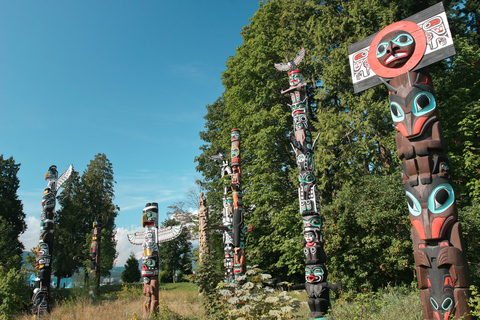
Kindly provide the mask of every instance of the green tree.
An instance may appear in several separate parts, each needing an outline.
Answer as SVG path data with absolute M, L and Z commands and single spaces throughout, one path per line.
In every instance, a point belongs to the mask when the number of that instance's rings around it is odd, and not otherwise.
M 26 283 L 26 273 L 20 272 L 15 268 L 7 269 L 2 265 L 0 265 L 0 318 L 8 320 L 13 318 L 14 315 L 22 310 L 29 305 L 31 297 L 31 293 Z
M 187 229 L 184 228 L 178 237 L 170 241 L 164 242 L 159 244 L 158 256 L 159 260 L 159 267 L 160 271 L 159 278 L 161 282 L 175 282 L 175 276 L 178 281 L 185 281 L 184 276 L 188 275 L 192 273 L 192 245 L 190 241 L 190 235 Z M 173 219 L 167 219 L 162 223 L 162 227 L 167 227 L 177 225 L 180 223 Z
M 90 162 L 81 176 L 77 172 L 73 171 L 71 176 L 65 184 L 63 190 L 58 198 L 61 208 L 57 213 L 55 218 L 56 224 L 55 237 L 54 262 L 53 266 L 56 276 L 60 278 L 72 276 L 80 267 L 84 266 L 87 273 L 90 267 L 90 261 L 82 259 L 74 260 L 74 256 L 86 257 L 90 256 L 90 249 L 93 226 L 93 222 L 97 216 L 101 216 L 103 220 L 101 244 L 101 276 L 108 276 L 118 255 L 116 251 L 115 228 L 115 219 L 120 209 L 113 203 L 114 197 L 114 187 L 113 166 L 104 154 L 99 153 Z
M 105 154 L 99 153 L 95 157 L 88 165 L 81 178 L 81 192 L 83 196 L 81 206 L 83 215 L 82 224 L 84 229 L 89 231 L 85 233 L 87 242 L 84 248 L 85 255 L 89 255 L 91 242 L 91 235 L 93 222 L 97 216 L 102 216 L 101 260 L 101 275 L 104 276 L 110 275 L 110 271 L 118 254 L 116 250 L 116 243 L 115 236 L 116 232 L 115 225 L 115 219 L 118 215 L 119 207 L 113 203 L 115 197 L 114 192 L 114 178 L 113 165 L 108 159 Z M 90 263 L 85 262 L 87 269 Z
M 83 260 L 73 258 L 77 256 L 83 256 L 83 246 L 85 242 L 85 235 L 89 230 L 85 229 L 81 222 L 83 218 L 83 211 L 81 205 L 83 197 L 80 188 L 80 178 L 79 173 L 73 170 L 68 180 L 64 183 L 62 191 L 57 198 L 62 209 L 56 212 L 55 219 L 56 224 L 55 231 L 55 243 L 53 253 L 53 271 L 57 278 L 57 283 L 61 284 L 61 279 L 71 277 L 79 268 L 83 266 Z
M 422 1 L 405 0 L 395 1 L 324 1 L 280 0 L 261 2 L 258 10 L 241 32 L 243 43 L 227 62 L 227 69 L 222 75 L 225 91 L 220 99 L 207 106 L 205 130 L 199 133 L 205 144 L 200 148 L 201 153 L 196 159 L 211 210 L 211 224 L 221 224 L 222 192 L 223 183 L 218 165 L 207 157 L 230 149 L 230 130 L 237 127 L 241 133 L 242 176 L 246 224 L 253 224 L 253 231 L 246 235 L 246 264 L 256 264 L 271 274 L 293 282 L 302 281 L 304 258 L 301 246 L 301 220 L 298 210 L 298 172 L 287 134 L 292 130 L 292 119 L 288 105 L 289 99 L 281 96 L 280 91 L 288 87 L 287 74 L 274 69 L 273 64 L 294 56 L 302 47 L 306 47 L 306 56 L 299 68 L 307 78 L 312 135 L 320 134 L 315 155 L 315 169 L 321 204 L 326 205 L 336 201 L 343 189 L 350 190 L 370 176 L 388 177 L 398 171 L 400 162 L 396 154 L 395 133 L 388 106 L 388 92 L 384 86 L 378 86 L 355 95 L 353 89 L 348 58 L 348 46 L 380 30 L 390 24 L 408 17 L 438 2 L 434 0 Z M 457 35 L 455 40 L 458 56 L 431 67 L 434 82 L 436 87 L 441 117 L 454 175 L 460 207 L 471 204 L 478 196 L 480 149 L 478 136 L 479 102 L 478 23 L 478 1 L 466 0 L 460 2 L 444 1 L 447 11 Z M 334 218 L 324 211 L 326 228 Z M 405 196 L 394 204 L 399 208 L 405 207 Z M 339 272 L 334 265 L 326 267 L 334 274 Z M 333 246 L 327 255 L 339 255 Z M 340 218 L 349 214 L 339 211 Z M 408 220 L 408 210 L 402 213 Z M 371 202 L 372 210 L 377 204 Z
M 327 254 L 327 264 L 331 281 L 342 280 L 344 288 L 356 290 L 363 287 L 374 289 L 383 287 L 390 283 L 395 284 L 409 284 L 413 281 L 414 267 L 410 229 L 411 228 L 400 173 L 386 176 L 369 175 L 361 178 L 359 183 L 343 188 L 332 203 L 323 207 L 324 212 L 328 220 L 324 230 L 325 242 L 325 250 Z
M 23 244 L 19 241 L 19 235 L 25 232 L 27 227 L 25 221 L 25 215 L 22 203 L 18 198 L 17 191 L 19 187 L 19 180 L 17 176 L 21 164 L 16 164 L 13 158 L 4 159 L 3 155 L 0 155 L 0 230 L 3 230 L 0 234 L 0 265 L 2 265 L 8 270 L 11 268 L 20 268 L 21 260 L 21 256 L 24 248 Z
M 140 281 L 141 275 L 139 267 L 139 263 L 135 256 L 132 252 L 127 260 L 125 266 L 124 264 L 125 270 L 121 273 L 121 278 L 124 283 L 132 283 Z

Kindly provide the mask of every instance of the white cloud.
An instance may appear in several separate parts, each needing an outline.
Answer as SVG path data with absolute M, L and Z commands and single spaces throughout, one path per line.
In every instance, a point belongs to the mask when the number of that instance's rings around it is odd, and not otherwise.
M 25 220 L 27 225 L 27 229 L 25 233 L 21 235 L 20 236 L 20 241 L 24 244 L 26 252 L 32 250 L 30 249 L 37 246 L 39 242 L 40 230 L 40 219 L 32 216 L 27 216 Z
M 124 266 L 131 252 L 133 252 L 138 260 L 143 256 L 142 250 L 142 246 L 133 245 L 128 241 L 127 234 L 138 232 L 141 232 L 145 229 L 139 226 L 132 225 L 128 229 L 123 227 L 117 228 L 117 232 L 115 238 L 117 240 L 117 244 L 116 249 L 119 254 L 115 264 L 117 266 Z

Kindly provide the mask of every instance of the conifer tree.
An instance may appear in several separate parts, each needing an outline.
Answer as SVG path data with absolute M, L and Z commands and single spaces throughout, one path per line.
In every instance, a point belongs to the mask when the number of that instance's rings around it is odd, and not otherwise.
M 21 261 L 21 257 L 24 247 L 18 238 L 20 234 L 24 233 L 27 227 L 25 221 L 25 214 L 23 211 L 23 206 L 17 195 L 20 181 L 17 176 L 21 164 L 16 164 L 12 156 L 5 160 L 3 155 L 0 155 L 0 243 L 0 265 L 3 265 L 7 270 L 11 268 L 20 268 Z
M 121 273 L 121 278 L 124 283 L 134 283 L 140 281 L 141 275 L 139 267 L 139 263 L 135 256 L 132 252 L 127 260 L 125 266 L 124 264 L 125 270 Z

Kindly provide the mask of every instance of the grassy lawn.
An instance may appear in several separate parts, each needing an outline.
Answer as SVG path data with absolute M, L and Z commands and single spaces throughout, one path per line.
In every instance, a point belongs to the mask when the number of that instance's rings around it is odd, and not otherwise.
M 81 288 L 67 289 L 57 289 L 52 292 L 53 303 L 51 313 L 42 319 L 74 320 L 93 319 L 105 320 L 112 319 L 118 320 L 122 319 L 137 320 L 142 319 L 142 304 L 145 299 L 142 293 L 143 283 L 123 285 L 111 285 L 101 287 L 100 300 L 92 302 L 88 297 L 88 292 Z M 367 292 L 353 295 L 345 294 L 338 298 L 333 298 L 332 318 L 340 320 L 347 319 L 356 319 L 369 320 L 382 319 L 411 320 L 422 319 L 421 308 L 418 291 L 413 288 L 389 288 L 379 292 Z M 160 310 L 159 315 L 150 319 L 169 320 L 181 319 L 185 320 L 204 319 L 201 296 L 198 295 L 198 286 L 192 283 L 161 284 L 159 292 Z M 297 315 L 297 319 L 306 319 L 309 311 L 306 292 L 301 289 L 295 297 L 303 302 Z M 23 314 L 14 318 L 18 320 L 32 319 L 31 315 Z

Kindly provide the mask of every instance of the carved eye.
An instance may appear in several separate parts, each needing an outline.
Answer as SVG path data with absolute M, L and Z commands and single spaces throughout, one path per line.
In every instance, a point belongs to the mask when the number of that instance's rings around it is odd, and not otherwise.
M 446 311 L 448 311 L 453 303 L 452 299 L 448 297 L 448 298 L 445 299 L 442 304 L 442 309 Z
M 400 34 L 393 40 L 391 41 L 395 44 L 400 46 L 404 46 L 409 45 L 413 43 L 413 37 L 408 34 Z
M 400 122 L 404 120 L 404 114 L 403 110 L 399 104 L 395 102 L 390 102 L 390 109 L 392 118 L 394 122 Z
M 388 42 L 381 42 L 377 47 L 376 54 L 377 58 L 379 58 L 383 56 L 386 52 L 388 47 Z
M 430 297 L 430 300 L 431 304 L 435 310 L 438 310 L 439 306 L 437 302 L 436 302 L 434 298 Z
M 313 274 L 316 276 L 320 277 L 320 279 L 322 279 L 324 272 L 322 268 L 318 267 L 317 267 L 313 269 Z
M 440 213 L 444 211 L 452 205 L 454 201 L 454 195 L 453 188 L 448 184 L 443 184 L 436 187 L 431 194 L 428 200 L 428 207 L 431 212 L 436 213 Z
M 404 191 L 406 192 L 408 208 L 409 208 L 409 212 L 414 216 L 419 216 L 421 212 L 421 206 L 417 199 L 409 192 L 408 191 Z
M 310 223 L 312 226 L 319 227 L 321 226 L 321 219 L 317 217 L 313 218 L 310 221 Z
M 418 94 L 417 94 L 413 100 L 412 105 L 412 112 L 413 112 L 415 116 L 420 116 L 425 114 L 435 109 L 436 105 L 435 99 L 433 95 L 431 93 L 427 92 L 422 92 Z

